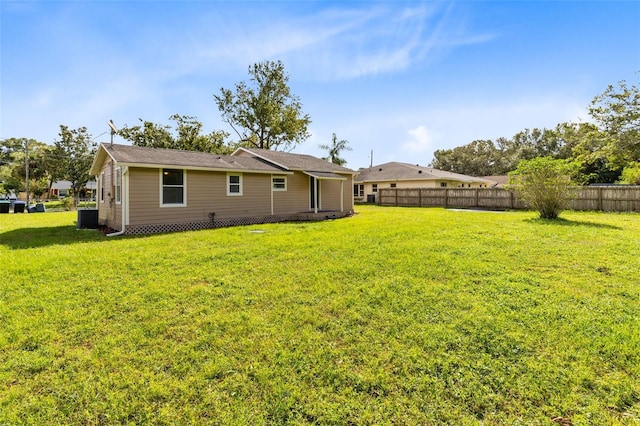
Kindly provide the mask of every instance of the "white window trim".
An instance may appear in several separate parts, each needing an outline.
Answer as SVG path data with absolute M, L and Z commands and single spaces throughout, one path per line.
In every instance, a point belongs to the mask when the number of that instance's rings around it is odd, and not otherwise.
M 275 191 L 287 191 L 287 176 L 279 175 L 273 175 L 272 178 L 272 190 Z M 276 188 L 275 185 L 274 179 L 283 179 L 284 181 L 284 188 Z
M 227 173 L 227 177 L 226 181 L 227 187 L 227 196 L 242 196 L 243 194 L 243 177 L 242 173 Z M 231 192 L 230 189 L 231 185 L 230 178 L 233 176 L 238 176 L 240 181 L 236 184 L 235 182 L 233 185 L 239 185 L 239 192 Z
M 115 194 L 114 195 L 116 204 L 120 205 L 122 202 L 122 169 L 118 166 L 116 169 L 115 167 L 114 186 L 114 190 Z
M 105 196 L 104 181 L 104 171 L 100 173 L 99 180 L 99 199 L 100 203 L 104 203 Z
M 180 204 L 176 203 L 163 204 L 163 187 L 164 189 L 163 180 L 163 171 L 165 168 L 161 168 L 159 171 L 159 196 L 160 208 L 187 207 L 187 170 L 183 169 L 175 168 L 167 168 L 166 169 L 177 170 L 181 170 L 183 173 L 183 203 Z

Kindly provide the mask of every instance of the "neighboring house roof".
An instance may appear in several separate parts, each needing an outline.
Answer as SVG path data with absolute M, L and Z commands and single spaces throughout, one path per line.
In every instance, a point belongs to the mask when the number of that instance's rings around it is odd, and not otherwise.
M 502 187 L 507 184 L 508 184 L 509 180 L 509 176 L 507 175 L 494 175 L 492 176 L 484 176 L 483 178 L 491 181 L 495 183 L 494 184 L 493 186 L 498 187 Z
M 360 170 L 354 179 L 354 182 L 362 183 L 367 182 L 396 181 L 435 180 L 444 180 L 464 182 L 468 183 L 475 182 L 487 183 L 488 184 L 493 183 L 486 179 L 464 175 L 423 166 L 409 164 L 398 162 L 389 162 Z
M 71 188 L 71 182 L 67 180 L 62 180 L 58 181 L 54 181 L 51 187 L 52 189 L 63 190 L 70 190 Z
M 322 172 L 324 178 L 333 178 L 327 175 L 336 172 L 354 174 L 352 170 L 342 167 L 308 155 L 287 153 L 265 150 L 252 150 L 241 148 L 230 155 L 222 155 L 191 151 L 151 148 L 105 143 L 100 145 L 91 169 L 91 174 L 95 175 L 99 173 L 102 164 L 108 155 L 121 166 L 152 167 L 162 167 L 166 168 L 175 167 L 191 169 L 267 173 L 278 173 L 289 174 L 293 170 L 299 170 L 307 172 Z M 331 175 L 335 178 L 341 178 L 337 175 Z
M 70 190 L 72 185 L 70 181 L 66 180 L 64 180 L 54 181 L 51 187 L 52 189 L 63 190 Z M 96 189 L 96 181 L 94 180 L 89 180 L 84 186 L 85 188 L 90 189 Z

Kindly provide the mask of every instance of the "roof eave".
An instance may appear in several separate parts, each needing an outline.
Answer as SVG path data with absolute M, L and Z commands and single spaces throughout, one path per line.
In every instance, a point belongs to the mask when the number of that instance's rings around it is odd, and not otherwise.
M 104 143 L 101 143 L 99 146 L 95 156 L 93 160 L 92 165 L 90 169 L 90 176 L 97 176 L 100 172 L 100 168 L 99 166 L 103 164 L 107 156 L 111 158 L 115 163 L 115 159 L 108 150 L 104 148 Z M 101 156 L 102 151 L 105 155 Z M 99 157 L 101 159 L 99 162 Z
M 265 170 L 245 168 L 234 168 L 212 167 L 189 165 L 163 164 L 157 163 L 148 163 L 126 162 L 119 162 L 118 164 L 122 166 L 142 168 L 151 168 L 155 169 L 166 168 L 203 171 L 220 172 L 254 173 L 259 174 L 285 174 L 290 175 L 294 172 L 277 170 Z

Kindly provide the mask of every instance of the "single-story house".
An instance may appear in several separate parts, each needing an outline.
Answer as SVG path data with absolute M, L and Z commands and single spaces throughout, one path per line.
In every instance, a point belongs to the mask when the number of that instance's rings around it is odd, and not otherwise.
M 461 187 L 468 188 L 493 186 L 494 182 L 489 180 L 436 169 L 429 167 L 398 162 L 390 162 L 366 168 L 360 169 L 354 178 L 354 200 L 360 201 L 374 202 L 379 188 L 418 188 L 441 187 Z
M 123 234 L 143 234 L 258 223 L 298 220 L 317 220 L 347 216 L 353 214 L 353 199 L 351 188 L 355 172 L 312 156 L 267 150 L 240 148 L 230 155 L 222 155 L 190 151 L 160 149 L 104 143 L 99 146 L 90 173 L 98 178 L 97 196 L 98 224 Z
M 66 197 L 70 195 L 71 189 L 71 182 L 67 180 L 62 180 L 56 181 L 51 185 L 51 192 L 50 197 Z
M 500 188 L 504 188 L 509 182 L 509 176 L 507 175 L 492 175 L 490 176 L 483 176 L 483 178 L 493 182 L 492 186 L 490 187 Z
M 71 190 L 72 185 L 70 181 L 65 180 L 54 181 L 51 187 L 51 192 L 47 198 L 56 197 L 64 198 L 65 197 L 70 196 Z M 89 180 L 84 186 L 84 190 L 85 198 L 94 198 L 96 190 L 96 180 Z

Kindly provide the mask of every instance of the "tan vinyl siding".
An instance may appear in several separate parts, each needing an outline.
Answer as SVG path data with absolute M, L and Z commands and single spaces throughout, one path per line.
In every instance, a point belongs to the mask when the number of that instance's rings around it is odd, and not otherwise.
M 242 196 L 227 196 L 227 173 L 221 173 L 219 177 L 223 180 L 224 184 L 212 187 L 203 192 L 203 196 L 210 198 L 209 205 L 212 205 L 216 218 L 224 218 L 245 217 L 267 215 L 271 214 L 270 200 L 271 184 L 271 176 L 268 174 L 258 174 L 242 173 Z M 197 186 L 202 190 L 206 189 L 201 185 Z M 203 186 L 207 182 L 203 180 Z
M 343 194 L 343 198 L 344 202 L 343 206 L 345 211 L 353 210 L 354 206 L 353 187 L 353 175 L 343 175 L 348 179 L 344 183 Z
M 100 173 L 104 173 L 103 177 L 104 195 L 104 202 L 100 202 L 101 188 L 98 188 L 97 200 L 99 224 L 104 225 L 116 230 L 122 230 L 122 204 L 116 204 L 115 199 L 115 189 L 113 175 L 114 170 L 116 166 L 110 158 L 103 165 Z
M 129 209 L 130 225 L 167 224 L 209 220 L 209 214 L 214 212 L 216 219 L 270 215 L 270 175 L 243 173 L 243 196 L 227 196 L 227 173 L 185 170 L 186 192 L 186 207 L 160 207 L 160 169 L 130 168 L 129 173 Z
M 320 209 L 325 210 L 340 211 L 342 206 L 343 211 L 353 210 L 353 179 L 351 175 L 340 175 L 346 178 L 346 180 L 322 179 L 320 182 L 320 193 L 321 191 Z M 342 204 L 341 201 L 341 194 L 342 196 Z
M 297 172 L 287 176 L 287 191 L 278 191 L 274 192 L 274 214 L 298 213 L 311 210 L 310 205 L 310 176 L 301 172 Z M 353 180 L 351 175 L 341 175 L 347 178 L 345 181 L 322 179 L 320 183 L 320 204 L 319 208 L 323 210 L 340 210 L 341 181 L 344 185 L 343 200 L 343 207 L 345 211 L 353 210 Z
M 294 174 L 286 176 L 287 180 L 287 191 L 274 191 L 273 195 L 274 201 L 274 214 L 282 214 L 297 213 L 307 211 L 309 208 L 309 176 L 299 172 L 295 172 Z
M 340 201 L 340 186 L 343 181 L 335 180 L 321 180 L 321 201 L 320 208 L 323 210 L 338 210 L 339 212 L 341 206 Z

